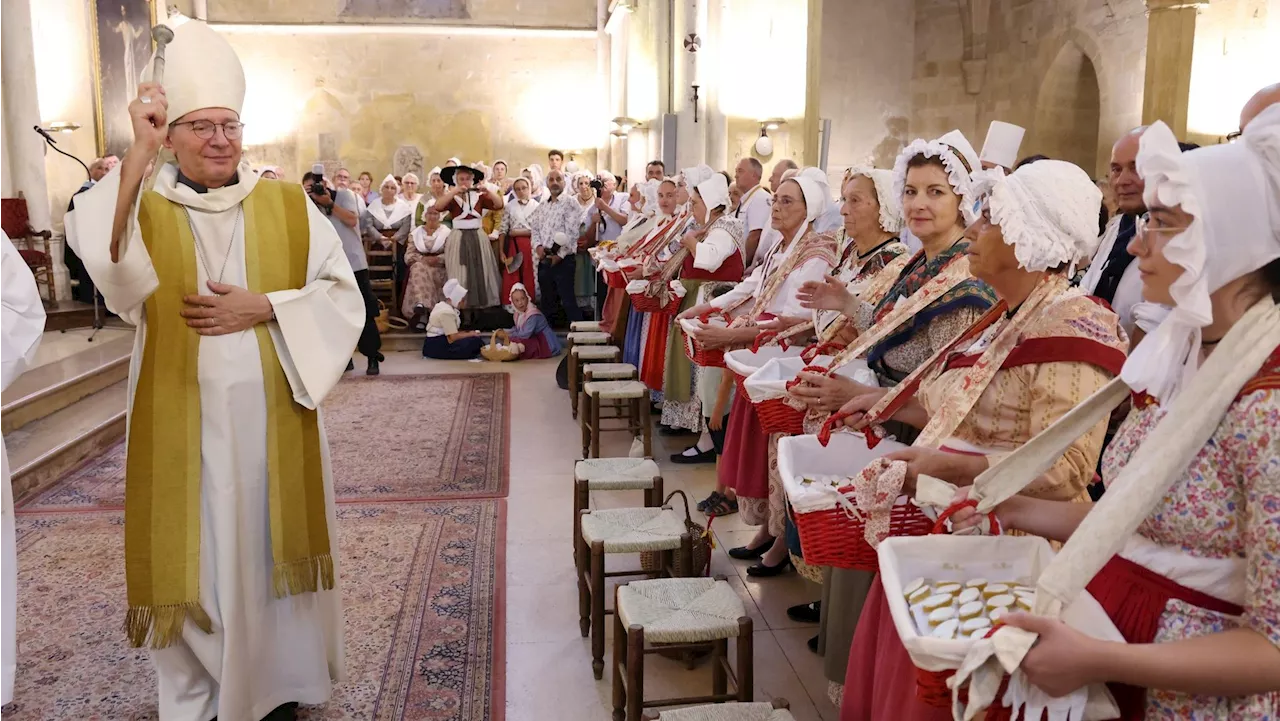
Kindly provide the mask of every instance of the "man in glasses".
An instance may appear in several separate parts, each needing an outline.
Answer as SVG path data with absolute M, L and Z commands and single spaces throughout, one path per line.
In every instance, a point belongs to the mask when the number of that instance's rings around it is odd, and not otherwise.
M 69 236 L 110 308 L 138 327 L 130 380 L 124 541 L 127 596 L 126 636 L 134 647 L 148 647 L 157 672 L 160 719 L 292 719 L 297 702 L 320 705 L 330 698 L 331 681 L 342 675 L 343 656 L 333 487 L 321 421 L 316 410 L 343 373 L 365 323 L 366 305 L 335 229 L 298 184 L 258 179 L 242 159 L 244 75 L 239 59 L 226 40 L 200 21 L 172 17 L 163 84 L 142 82 L 129 109 L 135 139 L 119 166 L 79 198 L 68 222 L 81 230 Z M 141 191 L 145 169 L 163 146 L 177 159 L 157 168 L 153 190 Z

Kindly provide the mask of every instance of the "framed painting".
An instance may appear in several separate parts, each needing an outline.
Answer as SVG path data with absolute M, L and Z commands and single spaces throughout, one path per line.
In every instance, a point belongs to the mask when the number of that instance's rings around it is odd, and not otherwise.
M 132 131 L 127 109 L 128 105 L 136 95 L 138 81 L 150 58 L 153 46 L 150 32 L 156 20 L 155 0 L 90 0 L 89 4 L 93 41 L 92 57 L 95 99 L 95 117 L 98 156 L 122 155 L 132 141 Z

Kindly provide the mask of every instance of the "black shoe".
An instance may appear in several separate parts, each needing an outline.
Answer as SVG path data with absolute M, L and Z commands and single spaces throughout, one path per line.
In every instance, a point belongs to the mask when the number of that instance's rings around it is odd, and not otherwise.
M 354 364 L 353 360 L 349 360 L 345 370 L 348 372 L 353 371 L 355 367 Z
M 292 721 L 296 718 L 296 714 L 299 704 L 295 702 L 291 702 L 281 705 L 275 709 L 262 720 L 265 721 Z
M 666 436 L 694 435 L 694 431 L 687 429 L 659 424 L 659 435 Z
M 377 352 L 377 358 L 378 362 L 383 362 L 386 360 L 384 355 L 380 352 Z
M 781 562 L 774 566 L 767 566 L 762 562 L 747 568 L 748 575 L 755 577 L 771 577 L 780 575 L 791 569 L 791 563 L 789 555 Z
M 816 635 L 809 639 L 807 643 L 808 647 L 813 653 L 817 654 L 819 645 L 820 636 Z
M 371 376 L 376 376 L 380 374 L 379 362 L 379 358 L 375 357 L 368 360 L 366 375 Z
M 816 601 L 793 606 L 787 609 L 787 615 L 791 620 L 804 623 L 820 623 L 821 601 Z
M 686 452 L 671 454 L 671 463 L 688 465 L 699 464 L 715 463 L 716 459 L 716 454 L 714 449 L 706 451 L 698 451 L 693 455 L 687 455 L 687 448 Z M 696 446 L 691 449 L 697 450 Z M 701 508 L 698 510 L 705 510 Z
M 740 560 L 752 560 L 760 558 L 772 547 L 777 538 L 771 538 L 770 540 L 755 548 L 741 547 L 733 548 L 728 551 L 728 555 L 733 558 Z
M 696 507 L 698 511 L 705 512 L 707 508 L 716 504 L 723 496 L 717 491 L 713 491 L 708 497 L 697 503 Z

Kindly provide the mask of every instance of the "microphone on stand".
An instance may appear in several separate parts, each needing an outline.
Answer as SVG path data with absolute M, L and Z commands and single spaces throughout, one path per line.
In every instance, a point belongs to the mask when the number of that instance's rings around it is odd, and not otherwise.
M 48 143 L 52 145 L 56 145 L 56 141 L 46 130 L 42 128 L 38 125 L 33 126 L 33 130 L 42 136 Z

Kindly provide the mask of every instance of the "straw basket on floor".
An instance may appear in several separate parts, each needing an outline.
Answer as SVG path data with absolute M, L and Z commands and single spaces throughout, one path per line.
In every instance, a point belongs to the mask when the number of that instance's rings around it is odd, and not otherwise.
M 481 348 L 481 355 L 487 360 L 497 362 L 505 362 L 517 360 L 520 355 L 509 348 L 510 342 L 509 336 L 507 332 L 503 330 L 497 330 L 492 334 L 490 343 Z
M 408 329 L 409 322 L 401 318 L 391 316 L 389 309 L 383 301 L 379 300 L 378 303 L 379 313 L 375 319 L 375 323 L 379 334 L 384 334 L 393 329 L 398 330 Z

